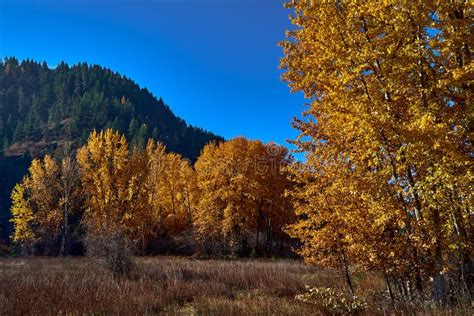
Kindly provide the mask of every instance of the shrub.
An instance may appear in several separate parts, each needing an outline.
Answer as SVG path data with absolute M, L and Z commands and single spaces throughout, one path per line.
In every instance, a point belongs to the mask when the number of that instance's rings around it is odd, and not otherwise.
M 133 254 L 130 241 L 120 232 L 115 232 L 111 233 L 94 235 L 88 235 L 85 242 L 87 256 L 98 259 L 96 262 L 103 266 L 117 276 L 128 276 L 133 268 Z
M 308 288 L 308 292 L 296 296 L 295 298 L 306 303 L 314 304 L 320 306 L 320 308 L 330 314 L 351 314 L 363 311 L 368 307 L 367 303 L 355 297 L 351 300 L 343 293 L 331 288 Z

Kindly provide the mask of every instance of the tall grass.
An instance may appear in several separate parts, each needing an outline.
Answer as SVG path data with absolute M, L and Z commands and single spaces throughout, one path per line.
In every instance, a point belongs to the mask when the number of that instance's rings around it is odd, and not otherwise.
M 344 281 L 337 271 L 308 266 L 297 260 L 199 260 L 171 257 L 154 257 L 152 258 L 137 258 L 134 270 L 126 277 L 117 275 L 85 258 L 32 258 L 0 259 L 0 314 L 6 315 L 35 314 L 40 315 L 63 314 L 172 314 L 191 315 L 195 314 L 234 315 L 262 314 L 267 315 L 316 315 L 328 312 L 316 304 L 309 304 L 298 300 L 294 297 L 306 291 L 306 286 L 315 287 L 327 287 L 344 290 Z M 361 275 L 357 281 L 358 296 L 367 301 L 369 306 L 365 313 L 370 314 L 393 313 L 383 280 L 377 276 Z

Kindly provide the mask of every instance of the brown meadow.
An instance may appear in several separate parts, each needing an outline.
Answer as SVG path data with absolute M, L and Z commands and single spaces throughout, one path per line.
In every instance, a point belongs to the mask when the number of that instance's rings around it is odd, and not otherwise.
M 254 314 L 279 314 L 300 315 L 319 314 L 324 313 L 316 306 L 295 300 L 295 295 L 306 292 L 305 285 L 318 286 L 343 287 L 344 282 L 336 271 L 304 265 L 300 260 L 200 260 L 172 257 L 136 258 L 134 270 L 129 277 L 118 278 L 89 259 L 81 258 L 53 258 L 1 259 L 0 264 L 0 310 L 3 315 L 46 314 L 179 314 L 187 315 L 196 314 L 235 315 Z M 364 278 L 360 284 L 362 288 L 383 290 L 383 284 L 376 279 Z
M 268 315 L 322 315 L 331 313 L 326 309 L 316 304 L 309 304 L 296 300 L 294 296 L 306 292 L 306 286 L 315 287 L 328 287 L 345 291 L 345 281 L 336 270 L 305 265 L 301 260 L 271 260 L 265 259 L 249 260 L 202 260 L 180 257 L 146 257 L 136 258 L 132 272 L 128 277 L 116 277 L 91 259 L 85 258 L 35 258 L 0 259 L 0 315 L 103 314 L 161 314 L 184 315 L 247 315 L 251 314 Z M 405 314 L 409 311 L 406 306 L 395 311 L 391 308 L 383 280 L 377 276 L 354 272 L 357 294 L 369 304 L 364 314 Z

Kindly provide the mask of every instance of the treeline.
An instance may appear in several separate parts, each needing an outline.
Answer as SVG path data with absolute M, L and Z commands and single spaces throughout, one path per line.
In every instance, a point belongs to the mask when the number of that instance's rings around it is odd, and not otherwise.
M 294 0 L 287 3 L 294 13 L 291 20 L 295 27 L 282 44 L 285 55 L 281 65 L 286 71 L 284 78 L 294 91 L 302 91 L 310 101 L 305 118 L 296 120 L 294 124 L 302 133 L 296 143 L 307 155 L 307 163 L 293 167 L 292 175 L 297 184 L 293 196 L 299 220 L 291 229 L 291 234 L 303 242 L 301 253 L 309 262 L 343 268 L 352 295 L 356 290 L 349 269 L 356 266 L 385 276 L 390 297 L 412 302 L 454 302 L 471 306 L 474 284 L 474 232 L 473 227 L 474 196 L 473 129 L 474 115 L 472 70 L 473 66 L 472 3 L 460 1 L 421 1 L 386 3 L 351 1 L 337 1 L 333 2 Z
M 194 166 L 180 155 L 167 152 L 162 144 L 150 139 L 144 149 L 129 146 L 126 137 L 109 129 L 101 132 L 92 132 L 86 145 L 78 150 L 74 158 L 66 150 L 60 158 L 47 155 L 41 160 L 35 159 L 30 166 L 28 175 L 12 191 L 12 220 L 14 227 L 13 241 L 20 252 L 47 255 L 83 254 L 84 239 L 121 234 L 133 244 L 133 248 L 137 254 L 153 254 L 162 253 L 234 256 L 264 255 L 288 252 L 290 245 L 289 238 L 283 231 L 284 227 L 294 219 L 288 197 L 284 194 L 290 184 L 286 172 L 291 159 L 285 147 L 238 138 L 218 144 L 214 143 L 207 145 Z
M 212 140 L 223 140 L 217 136 L 198 128 L 187 125 L 182 119 L 178 118 L 164 102 L 154 96 L 145 88 L 141 88 L 132 80 L 108 69 L 99 66 L 82 63 L 72 66 L 62 62 L 52 69 L 46 64 L 28 60 L 19 61 L 15 58 L 7 58 L 0 61 L 0 139 L 4 155 L 20 155 L 24 153 L 41 154 L 55 149 L 57 144 L 66 141 L 74 141 L 76 146 L 83 146 L 92 130 L 113 129 L 125 135 L 131 144 L 142 149 L 146 146 L 147 140 L 151 138 L 164 144 L 170 151 L 177 152 L 193 160 L 198 156 L 203 146 Z

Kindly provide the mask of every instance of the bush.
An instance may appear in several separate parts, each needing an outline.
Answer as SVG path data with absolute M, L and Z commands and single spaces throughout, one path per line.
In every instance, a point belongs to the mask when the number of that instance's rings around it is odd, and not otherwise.
M 98 263 L 106 268 L 117 276 L 128 276 L 133 268 L 133 254 L 130 241 L 120 232 L 111 233 L 96 235 L 88 235 L 85 241 L 87 257 L 96 258 Z
M 337 291 L 331 288 L 311 288 L 307 287 L 309 292 L 303 294 L 297 295 L 295 298 L 306 303 L 315 304 L 319 306 L 329 314 L 351 314 L 360 312 L 367 309 L 368 305 L 364 302 L 355 297 L 351 300 L 343 293 Z

